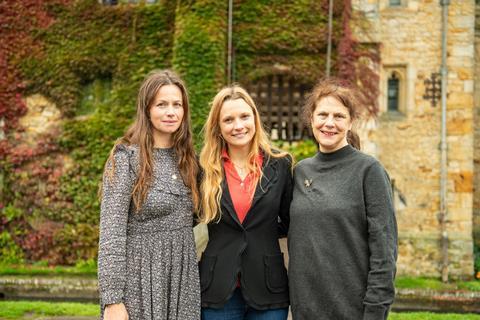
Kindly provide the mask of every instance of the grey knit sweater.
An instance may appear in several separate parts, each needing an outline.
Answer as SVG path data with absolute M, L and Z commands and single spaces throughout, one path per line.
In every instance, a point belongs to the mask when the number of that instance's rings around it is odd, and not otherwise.
M 367 320 L 386 319 L 394 297 L 394 280 L 396 269 L 397 247 L 397 228 L 389 177 L 380 163 L 372 157 L 364 154 L 348 145 L 335 152 L 326 154 L 320 152 L 314 157 L 301 161 L 295 169 L 295 181 L 293 199 L 290 212 L 291 219 L 288 237 L 289 255 L 289 281 L 293 320 L 334 320 L 338 319 Z

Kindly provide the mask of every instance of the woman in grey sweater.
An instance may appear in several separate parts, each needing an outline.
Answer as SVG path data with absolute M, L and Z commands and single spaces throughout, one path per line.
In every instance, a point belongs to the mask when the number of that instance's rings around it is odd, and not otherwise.
M 326 80 L 318 84 L 313 90 L 306 104 L 305 113 L 319 147 L 319 151 L 314 157 L 301 161 L 295 169 L 293 199 L 290 212 L 291 219 L 288 240 L 290 258 L 289 263 L 289 283 L 293 320 L 375 320 L 386 319 L 394 297 L 394 280 L 396 269 L 397 247 L 397 229 L 389 178 L 383 166 L 374 158 L 360 152 L 358 136 L 352 132 L 353 121 L 358 117 L 357 103 L 354 90 L 336 80 Z
M 103 320 L 198 320 L 200 316 L 200 287 L 192 227 L 194 208 L 198 208 L 199 195 L 196 183 L 198 168 L 192 143 L 187 92 L 180 78 L 171 71 L 154 71 L 147 76 L 140 89 L 137 101 L 137 114 L 135 122 L 122 138 L 115 144 L 106 165 L 103 181 L 100 221 L 100 232 L 98 268 L 100 298 Z

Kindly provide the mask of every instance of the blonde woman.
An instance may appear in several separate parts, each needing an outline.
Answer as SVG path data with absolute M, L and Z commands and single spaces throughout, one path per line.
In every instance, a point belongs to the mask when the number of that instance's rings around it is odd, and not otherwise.
M 221 90 L 214 98 L 205 128 L 205 144 L 200 156 L 200 163 L 203 170 L 203 176 L 201 184 L 201 206 L 200 221 L 208 224 L 209 241 L 200 261 L 200 272 L 202 299 L 202 320 L 230 319 L 287 320 L 289 302 L 287 274 L 277 238 L 287 235 L 289 223 L 289 210 L 292 193 L 292 161 L 290 156 L 272 148 L 260 121 L 259 113 L 252 99 L 244 89 L 236 84 Z
M 182 80 L 173 71 L 153 71 L 146 78 L 139 90 L 137 101 L 137 114 L 134 124 L 114 146 L 105 168 L 100 218 L 100 235 L 98 265 L 98 273 L 102 320 L 150 320 L 159 319 L 182 320 L 198 320 L 200 316 L 200 289 L 192 226 L 194 209 L 199 205 L 199 194 L 196 182 L 198 167 L 192 143 L 187 92 Z

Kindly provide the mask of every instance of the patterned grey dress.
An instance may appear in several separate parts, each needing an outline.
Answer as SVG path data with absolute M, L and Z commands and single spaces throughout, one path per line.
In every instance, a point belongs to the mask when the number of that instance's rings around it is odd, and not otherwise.
M 139 165 L 138 147 L 119 145 L 114 152 L 115 166 L 113 179 L 105 178 L 103 184 L 103 198 L 101 203 L 98 272 L 102 318 L 105 305 L 123 302 L 127 309 L 130 320 L 200 320 L 200 291 L 198 271 L 192 227 L 192 203 L 190 190 L 184 185 L 177 167 L 174 149 L 154 149 L 154 174 L 152 186 L 140 211 L 135 213 L 131 199 L 131 193 L 137 176 Z

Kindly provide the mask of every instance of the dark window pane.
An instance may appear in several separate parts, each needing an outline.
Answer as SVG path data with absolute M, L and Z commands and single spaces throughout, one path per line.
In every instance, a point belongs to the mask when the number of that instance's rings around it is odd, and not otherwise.
M 388 98 L 388 111 L 398 111 L 399 101 L 399 79 L 394 76 L 391 77 L 393 78 L 388 79 L 388 90 L 387 94 Z
M 400 6 L 401 4 L 401 0 L 390 0 L 389 3 L 390 6 Z

